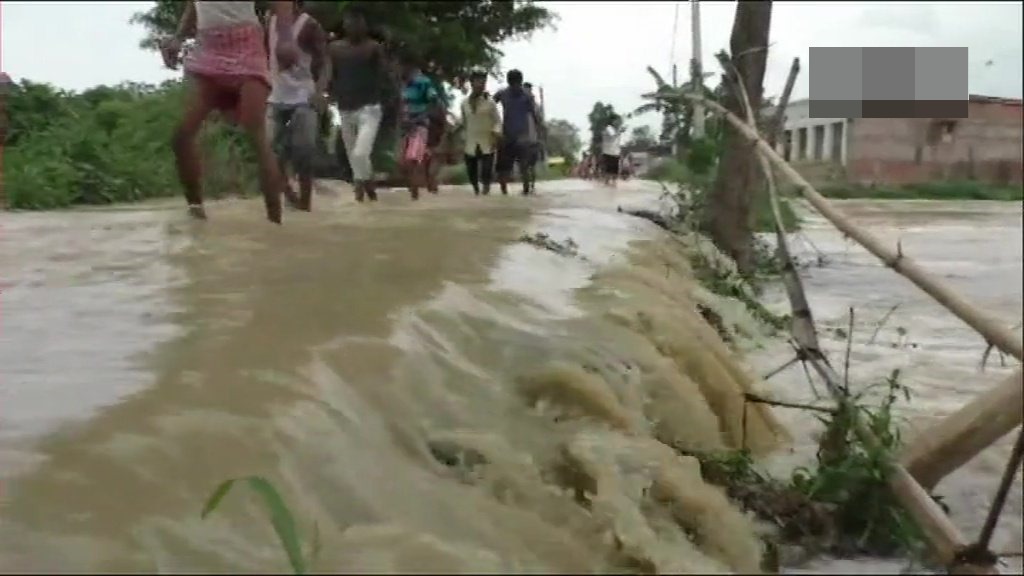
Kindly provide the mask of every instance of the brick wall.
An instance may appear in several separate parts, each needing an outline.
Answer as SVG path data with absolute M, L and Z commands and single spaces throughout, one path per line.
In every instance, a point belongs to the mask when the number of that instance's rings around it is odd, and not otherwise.
M 857 119 L 852 122 L 847 169 L 848 178 L 859 183 L 900 184 L 941 180 L 978 180 L 996 184 L 1022 184 L 1022 109 L 1020 103 L 972 101 L 969 105 L 969 117 L 964 119 Z

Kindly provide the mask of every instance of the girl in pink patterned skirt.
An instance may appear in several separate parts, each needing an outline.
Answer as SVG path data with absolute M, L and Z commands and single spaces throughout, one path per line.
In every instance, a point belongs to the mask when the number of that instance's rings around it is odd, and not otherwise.
M 179 173 L 191 215 L 200 219 L 206 219 L 200 183 L 201 168 L 196 139 L 203 123 L 212 111 L 219 111 L 246 131 L 257 150 L 261 184 L 268 220 L 280 224 L 282 215 L 281 196 L 286 187 L 265 131 L 265 108 L 270 89 L 268 63 L 263 30 L 252 1 L 189 0 L 175 36 L 163 42 L 161 50 L 165 65 L 174 70 L 178 67 L 183 40 L 194 32 L 197 43 L 184 60 L 184 69 L 190 81 L 190 92 L 184 116 L 174 135 L 173 144 Z M 277 57 L 283 68 L 295 64 L 298 52 L 291 33 L 294 16 L 294 3 L 290 1 L 274 1 L 269 3 L 276 16 L 276 24 L 281 30 L 281 40 L 277 45 Z

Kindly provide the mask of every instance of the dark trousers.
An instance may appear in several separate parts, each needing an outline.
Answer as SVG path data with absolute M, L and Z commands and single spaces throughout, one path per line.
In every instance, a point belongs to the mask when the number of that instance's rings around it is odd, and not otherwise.
M 477 146 L 474 156 L 466 154 L 464 157 L 468 178 L 474 192 L 479 192 L 482 181 L 484 192 L 488 190 L 493 179 L 494 159 L 494 154 L 483 154 L 479 146 Z

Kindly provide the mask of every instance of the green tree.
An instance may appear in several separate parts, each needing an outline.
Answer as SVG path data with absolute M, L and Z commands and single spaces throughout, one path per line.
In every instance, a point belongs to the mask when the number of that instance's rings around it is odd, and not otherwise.
M 599 101 L 594 104 L 591 112 L 588 116 L 589 126 L 591 134 L 590 149 L 592 154 L 599 154 L 601 145 L 602 133 L 606 127 L 610 124 L 611 120 L 617 115 L 612 105 Z
M 546 122 L 547 136 L 546 145 L 548 155 L 552 157 L 563 157 L 570 163 L 575 163 L 578 154 L 582 147 L 582 143 L 578 128 L 570 122 L 560 119 L 551 119 Z
M 418 55 L 429 64 L 429 71 L 444 82 L 459 84 L 474 67 L 497 71 L 502 53 L 497 47 L 501 42 L 526 37 L 538 30 L 553 24 L 555 17 L 549 10 L 531 1 L 408 1 L 376 2 L 354 0 L 366 11 L 371 26 L 383 33 L 393 47 Z M 157 0 L 149 10 L 136 14 L 132 19 L 146 28 L 147 34 L 140 44 L 143 48 L 155 49 L 160 38 L 174 32 L 185 4 L 179 0 Z M 306 10 L 320 21 L 326 29 L 340 35 L 342 10 L 348 1 L 306 1 Z M 266 2 L 257 1 L 257 10 L 264 11 Z
M 628 145 L 629 147 L 639 149 L 647 149 L 657 145 L 658 143 L 650 126 L 642 125 L 633 128 L 630 134 Z
M 655 83 L 655 91 L 641 95 L 645 102 L 630 115 L 636 115 L 656 112 L 662 114 L 662 129 L 659 139 L 662 145 L 675 145 L 679 154 L 684 158 L 692 141 L 693 119 L 694 109 L 692 101 L 683 97 L 681 93 L 701 93 L 710 100 L 719 101 L 722 93 L 722 86 L 710 89 L 702 81 L 714 74 L 708 73 L 702 74 L 701 85 L 696 87 L 691 79 L 679 87 L 674 87 L 665 82 L 661 75 L 652 67 L 648 65 L 647 69 Z M 704 109 L 706 138 L 713 139 L 717 129 L 718 119 L 710 110 Z

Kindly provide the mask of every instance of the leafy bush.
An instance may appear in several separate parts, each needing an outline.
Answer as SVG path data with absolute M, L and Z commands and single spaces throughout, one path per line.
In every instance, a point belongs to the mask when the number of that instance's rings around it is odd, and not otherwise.
M 59 91 L 48 86 L 25 81 L 11 89 L 6 101 L 11 123 L 4 149 L 4 184 L 9 207 L 15 209 L 52 209 L 81 204 L 109 204 L 178 194 L 180 190 L 170 144 L 175 125 L 180 117 L 184 88 L 181 82 L 173 81 L 157 86 L 133 84 L 97 88 L 78 94 Z M 221 123 L 207 126 L 202 136 L 202 155 L 205 161 L 204 186 L 208 197 L 243 193 L 254 188 L 256 177 L 253 152 L 238 132 Z
M 700 173 L 675 160 L 666 158 L 653 165 L 647 172 L 646 178 L 666 183 L 674 183 L 678 186 L 677 199 L 685 204 L 685 210 L 692 213 L 703 209 L 705 196 L 713 183 L 714 175 L 713 171 Z M 768 193 L 755 194 L 753 210 L 753 228 L 755 232 L 774 232 L 774 219 L 771 209 Z M 786 231 L 792 232 L 799 227 L 799 219 L 785 198 L 780 198 L 780 210 Z M 685 200 L 679 194 L 685 194 Z M 703 159 L 695 162 L 701 163 Z
M 704 138 L 695 140 L 691 143 L 687 151 L 686 164 L 691 173 L 698 175 L 705 175 L 710 174 L 716 165 L 720 154 L 720 144 L 716 141 Z

